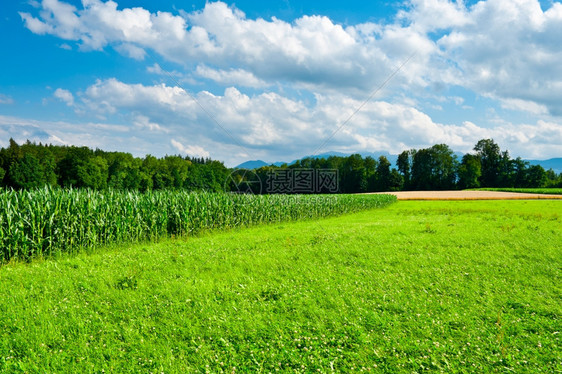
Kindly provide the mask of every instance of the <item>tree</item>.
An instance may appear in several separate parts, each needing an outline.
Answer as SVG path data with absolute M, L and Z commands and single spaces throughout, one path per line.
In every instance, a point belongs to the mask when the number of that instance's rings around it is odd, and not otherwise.
M 41 151 L 41 163 L 43 170 L 45 183 L 51 186 L 57 186 L 56 163 L 55 158 L 46 147 L 42 153 Z
M 456 173 L 457 167 L 457 159 L 452 150 L 445 144 L 438 144 L 431 147 L 430 150 L 432 158 L 432 171 L 431 184 L 434 189 L 451 189 L 455 186 L 457 177 Z
M 378 164 L 376 170 L 376 176 L 375 191 L 390 191 L 392 182 L 391 177 L 391 172 L 390 168 L 391 164 L 385 156 L 380 156 L 378 160 Z
M 462 159 L 461 163 L 458 170 L 458 186 L 462 189 L 472 188 L 476 188 L 480 187 L 479 179 L 481 175 L 481 169 L 480 160 L 477 156 L 470 154 L 465 154 Z
M 45 184 L 44 173 L 39 161 L 32 154 L 25 154 L 22 159 L 14 162 L 11 166 L 9 172 L 9 180 L 12 187 L 16 189 L 26 189 L 40 187 Z
M 108 165 L 106 160 L 99 156 L 95 156 L 83 161 L 77 167 L 77 187 L 82 187 L 96 189 L 103 189 L 107 187 L 108 173 Z
M 532 165 L 527 169 L 526 186 L 524 187 L 533 188 L 537 188 L 544 187 L 547 182 L 547 176 L 546 172 L 542 166 L 538 165 Z
M 203 184 L 201 180 L 197 180 L 195 184 L 191 183 L 191 184 L 186 183 L 189 177 L 189 168 L 192 163 L 186 160 L 179 156 L 166 156 L 164 159 L 164 163 L 166 168 L 168 172 L 171 177 L 171 187 L 178 189 L 185 187 L 189 187 L 192 189 L 205 189 L 201 187 Z M 206 168 L 206 165 L 200 162 L 193 164 L 194 168 L 202 170 Z
M 367 183 L 367 191 L 370 192 L 375 191 L 376 181 L 376 171 L 378 164 L 376 160 L 372 157 L 371 156 L 367 156 L 364 161 L 365 175 L 365 176 Z
M 562 174 L 558 175 L 556 173 L 551 167 L 550 169 L 546 171 L 546 177 L 547 181 L 546 183 L 546 187 L 552 188 L 557 187 L 561 182 L 562 184 Z
M 360 154 L 354 154 L 344 159 L 340 174 L 341 178 L 340 185 L 342 191 L 340 192 L 349 193 L 366 192 L 367 188 L 367 183 L 364 163 Z
M 482 173 L 480 179 L 480 185 L 483 187 L 499 187 L 500 162 L 501 160 L 500 147 L 491 139 L 482 139 L 475 145 L 474 150 L 479 158 L 480 160 Z
M 528 162 L 524 161 L 519 157 L 511 161 L 512 165 L 512 183 L 513 187 L 526 187 L 527 168 L 529 164 Z
M 509 151 L 505 151 L 501 153 L 499 161 L 498 170 L 499 170 L 497 183 L 499 187 L 509 187 L 511 188 L 515 186 L 516 170 L 516 165 L 509 155 Z
M 112 188 L 120 189 L 139 190 L 141 186 L 141 180 L 140 169 L 143 163 L 141 159 L 133 157 L 130 153 L 115 152 L 108 156 L 108 186 Z
M 391 174 L 389 180 L 389 191 L 399 191 L 403 189 L 404 185 L 404 177 L 399 173 L 397 169 L 393 168 L 391 171 Z
M 421 149 L 416 151 L 413 155 L 412 159 L 411 178 L 411 185 L 413 189 L 418 190 L 428 190 L 432 189 L 432 183 L 431 179 L 432 173 L 432 155 L 430 149 Z
M 422 149 L 415 152 L 413 156 L 411 179 L 411 186 L 417 189 L 425 190 L 438 189 L 436 190 L 449 189 L 455 187 L 457 176 L 456 177 L 457 164 L 456 157 L 451 149 L 446 144 L 438 144 L 426 149 Z
M 406 151 L 406 150 L 399 154 L 397 161 L 397 165 L 398 171 L 403 177 L 403 182 L 404 188 L 409 188 L 410 184 L 411 174 L 411 156 L 413 153 L 413 151 Z
M 86 187 L 89 182 L 84 180 L 85 175 L 84 166 L 93 155 L 93 151 L 86 147 L 73 147 L 66 147 L 66 152 L 64 156 L 57 165 L 58 183 L 64 187 Z

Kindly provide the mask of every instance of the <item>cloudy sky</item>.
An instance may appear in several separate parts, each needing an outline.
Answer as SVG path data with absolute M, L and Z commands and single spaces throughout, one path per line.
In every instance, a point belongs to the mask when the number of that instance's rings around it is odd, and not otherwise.
M 516 0 L 453 1 L 437 0 L 414 0 L 401 2 L 333 1 L 296 1 L 290 0 L 218 2 L 192 1 L 12 0 L 0 4 L 0 146 L 6 146 L 10 137 L 19 142 L 27 140 L 131 152 L 134 156 L 177 154 L 210 157 L 231 166 L 247 160 L 284 161 L 329 151 L 352 152 L 399 151 L 445 143 L 457 151 L 468 152 L 480 138 L 492 138 L 514 157 L 541 159 L 562 156 L 562 4 L 556 1 Z

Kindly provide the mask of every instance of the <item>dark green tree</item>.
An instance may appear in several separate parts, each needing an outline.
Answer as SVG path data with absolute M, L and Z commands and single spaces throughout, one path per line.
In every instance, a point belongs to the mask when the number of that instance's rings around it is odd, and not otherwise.
M 482 174 L 480 178 L 480 185 L 483 187 L 499 187 L 500 164 L 502 156 L 501 155 L 499 146 L 491 139 L 482 139 L 475 145 L 474 150 L 479 158 L 480 159 Z
M 93 151 L 86 147 L 73 147 L 66 147 L 64 156 L 57 165 L 58 185 L 65 187 L 84 187 L 88 186 L 88 181 L 84 181 L 83 178 L 86 177 L 84 170 L 83 171 L 84 166 L 93 155 Z
M 538 165 L 531 165 L 527 170 L 526 183 L 525 187 L 532 188 L 540 188 L 546 186 L 547 182 L 547 176 L 546 172 L 542 166 Z
M 378 163 L 373 157 L 369 156 L 365 158 L 364 163 L 366 177 L 367 183 L 367 191 L 372 192 L 376 190 L 376 186 L 377 180 L 376 181 Z
M 412 156 L 413 152 L 406 150 L 399 154 L 397 161 L 397 165 L 398 171 L 403 177 L 403 184 L 405 189 L 408 189 L 410 187 Z
M 500 152 L 501 154 L 498 167 L 499 171 L 497 185 L 503 187 L 507 187 L 511 188 L 515 187 L 516 171 L 516 165 L 509 155 L 509 151 Z
M 445 144 L 438 144 L 431 147 L 430 149 L 432 157 L 432 187 L 435 189 L 451 189 L 455 187 L 457 178 L 456 171 L 458 167 L 457 159 L 452 150 Z
M 107 155 L 108 167 L 108 186 L 112 188 L 118 189 L 139 190 L 141 187 L 141 174 L 140 169 L 143 163 L 141 159 L 135 158 L 130 153 L 114 152 Z
M 390 191 L 392 183 L 391 177 L 392 179 L 391 170 L 391 164 L 385 156 L 379 156 L 378 163 L 376 171 L 376 178 L 375 191 Z
M 481 175 L 481 169 L 480 160 L 477 156 L 470 154 L 465 154 L 462 159 L 461 163 L 458 170 L 458 185 L 460 189 L 476 188 L 480 187 L 479 179 Z
M 552 168 L 546 171 L 546 173 L 547 182 L 546 183 L 546 187 L 551 188 L 553 188 L 559 186 L 559 184 L 562 184 L 562 174 L 558 175 L 557 175 L 555 171 Z
M 433 163 L 433 157 L 432 153 L 430 149 L 420 149 L 415 152 L 412 159 L 411 180 L 411 187 L 415 190 L 429 190 L 433 189 L 432 177 L 433 169 L 432 165 Z
M 397 169 L 393 168 L 391 171 L 391 173 L 389 181 L 389 191 L 399 191 L 403 189 L 404 185 L 404 177 L 399 173 Z
M 96 189 L 104 189 L 107 187 L 108 173 L 108 166 L 106 160 L 99 156 L 95 156 L 81 162 L 76 166 L 77 183 L 77 187 L 82 187 Z
M 457 162 L 456 157 L 450 148 L 444 144 L 438 144 L 426 149 L 422 149 L 417 151 L 413 154 L 413 158 L 411 176 L 411 188 L 422 190 L 436 190 L 451 189 L 455 187 L 457 177 L 456 173 L 457 169 Z
M 26 189 L 40 187 L 45 185 L 44 172 L 39 161 L 32 154 L 25 154 L 21 159 L 12 163 L 9 172 L 9 185 L 16 189 Z
M 511 161 L 512 166 L 511 167 L 512 171 L 511 184 L 512 187 L 525 187 L 526 185 L 527 170 L 529 163 L 524 161 L 519 157 Z
M 363 160 L 360 154 L 354 154 L 346 158 L 339 173 L 341 177 L 340 186 L 343 193 L 353 193 L 366 192 L 367 188 L 366 174 Z

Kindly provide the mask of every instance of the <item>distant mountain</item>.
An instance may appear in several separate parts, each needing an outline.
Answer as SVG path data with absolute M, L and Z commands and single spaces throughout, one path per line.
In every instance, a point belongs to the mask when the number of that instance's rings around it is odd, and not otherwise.
M 235 167 L 237 169 L 256 169 L 264 166 L 268 166 L 270 165 L 261 160 L 253 160 L 251 161 L 247 161 Z
M 546 170 L 552 169 L 557 173 L 562 173 L 562 158 L 554 158 L 546 160 L 523 160 L 528 162 L 532 165 L 541 165 Z M 281 166 L 285 164 L 290 165 L 294 164 L 297 160 L 293 160 L 292 162 L 288 163 L 283 162 L 267 163 L 261 160 L 254 160 L 252 161 L 247 161 L 235 167 L 237 168 L 246 169 L 256 169 L 261 167 L 270 165 Z M 362 152 L 358 153 L 364 158 L 370 156 L 377 160 L 381 156 L 385 156 L 394 167 L 396 167 L 396 163 L 398 156 L 385 151 L 379 152 Z M 302 158 L 327 158 L 332 156 L 343 157 L 347 157 L 351 155 L 351 153 L 334 152 L 327 152 L 315 155 L 306 156 Z M 454 152 L 458 159 L 460 163 L 464 154 L 460 152 Z
M 384 151 L 379 152 L 357 152 L 364 158 L 369 156 L 377 160 L 381 156 L 385 156 L 393 166 L 395 165 L 398 157 L 398 155 L 393 155 Z M 316 158 L 314 159 L 323 158 L 321 159 L 328 158 L 333 156 L 340 157 L 347 157 L 356 153 L 346 153 L 331 151 L 332 152 L 327 152 L 316 155 L 311 155 L 303 157 L 302 159 L 307 158 Z M 294 160 L 289 165 L 293 164 L 298 160 Z
M 283 162 L 267 163 L 265 161 L 259 160 L 253 160 L 251 161 L 247 161 L 238 165 L 233 168 L 238 169 L 250 169 L 250 170 L 272 165 L 279 167 L 287 163 Z
M 538 165 L 542 166 L 545 170 L 548 170 L 552 168 L 556 173 L 562 173 L 562 158 L 551 158 L 553 159 L 541 160 L 524 160 L 530 163 L 532 165 Z
M 274 165 L 279 167 L 285 164 L 290 165 L 294 164 L 298 160 L 294 160 L 290 162 L 283 162 L 283 161 L 271 163 L 267 163 L 261 160 L 254 160 L 250 161 L 247 161 L 238 165 L 234 168 L 241 169 L 255 169 L 266 166 Z M 361 152 L 359 153 L 363 158 L 370 156 L 377 160 L 381 156 L 385 156 L 390 162 L 394 167 L 398 156 L 396 155 L 392 155 L 387 152 Z M 324 159 L 332 156 L 343 157 L 348 157 L 353 153 L 346 153 L 331 151 L 333 152 L 327 152 L 316 155 L 309 155 L 301 158 L 300 160 L 307 158 L 320 158 Z

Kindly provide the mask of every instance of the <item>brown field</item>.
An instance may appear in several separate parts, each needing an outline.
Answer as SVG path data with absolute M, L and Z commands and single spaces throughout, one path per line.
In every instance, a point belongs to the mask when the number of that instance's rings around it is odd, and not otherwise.
M 401 191 L 397 192 L 383 192 L 386 194 L 392 194 L 397 196 L 398 200 L 518 200 L 541 199 L 562 199 L 562 195 L 537 194 L 525 193 L 502 192 L 494 191 Z

